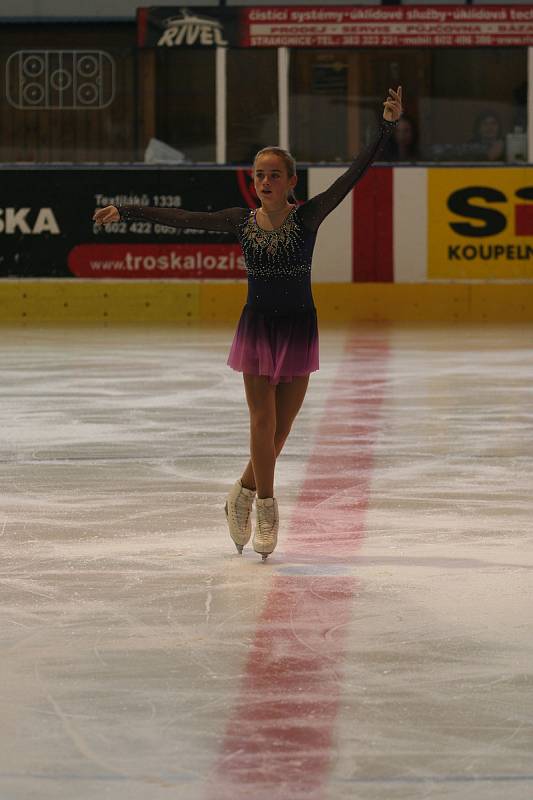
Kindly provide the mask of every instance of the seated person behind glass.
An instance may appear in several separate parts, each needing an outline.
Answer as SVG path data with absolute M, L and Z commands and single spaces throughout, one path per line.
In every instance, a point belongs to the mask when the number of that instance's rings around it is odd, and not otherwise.
M 431 156 L 437 160 L 499 161 L 505 160 L 505 140 L 499 115 L 491 111 L 484 111 L 477 116 L 474 125 L 474 132 L 472 138 L 467 143 L 452 145 L 432 145 L 431 150 Z
M 412 161 L 417 160 L 418 156 L 417 151 L 417 134 L 413 120 L 404 114 L 399 120 L 396 128 L 393 132 L 380 158 L 383 161 Z

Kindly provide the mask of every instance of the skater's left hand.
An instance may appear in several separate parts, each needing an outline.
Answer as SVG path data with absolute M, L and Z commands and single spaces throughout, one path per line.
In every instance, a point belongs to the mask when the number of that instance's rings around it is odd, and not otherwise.
M 398 86 L 397 92 L 389 88 L 389 96 L 383 104 L 385 107 L 383 115 L 384 119 L 388 121 L 396 121 L 401 117 L 402 111 L 402 87 Z

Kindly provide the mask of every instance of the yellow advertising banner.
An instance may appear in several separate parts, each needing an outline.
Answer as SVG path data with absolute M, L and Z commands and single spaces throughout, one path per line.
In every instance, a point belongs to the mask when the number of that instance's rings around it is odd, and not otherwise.
M 428 168 L 428 279 L 499 279 L 506 280 L 533 279 L 533 169 L 528 167 L 508 168 L 465 168 Z

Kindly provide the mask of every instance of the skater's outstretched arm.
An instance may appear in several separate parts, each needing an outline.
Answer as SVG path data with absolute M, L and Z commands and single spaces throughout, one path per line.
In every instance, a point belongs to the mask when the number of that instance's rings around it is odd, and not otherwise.
M 246 210 L 236 207 L 213 212 L 196 212 L 183 209 L 173 208 L 145 207 L 138 205 L 127 205 L 125 206 L 109 206 L 96 210 L 93 216 L 93 220 L 100 225 L 122 220 L 135 219 L 158 223 L 176 228 L 190 228 L 200 230 L 235 233 L 238 225 L 246 214 Z
M 375 139 L 357 156 L 346 172 L 342 175 L 327 189 L 309 200 L 300 206 L 299 213 L 304 225 L 311 230 L 316 230 L 327 215 L 336 208 L 361 178 L 371 164 L 379 155 L 397 124 L 402 112 L 402 87 L 399 85 L 397 93 L 389 88 L 389 96 L 384 103 L 385 107 L 381 124 Z

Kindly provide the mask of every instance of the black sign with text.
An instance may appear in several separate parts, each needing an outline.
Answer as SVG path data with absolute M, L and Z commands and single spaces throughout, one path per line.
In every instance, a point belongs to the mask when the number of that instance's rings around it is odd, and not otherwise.
M 135 279 L 207 278 L 233 279 L 246 277 L 242 252 L 235 236 L 230 234 L 175 228 L 157 223 L 135 220 L 122 221 L 101 227 L 94 224 L 91 216 L 98 207 L 138 204 L 155 207 L 177 207 L 198 211 L 212 211 L 232 207 L 252 208 L 258 206 L 249 168 L 128 168 L 64 169 L 42 167 L 29 169 L 4 168 L 1 175 L 3 202 L 0 208 L 0 278 L 64 278 L 68 277 Z M 307 170 L 298 171 L 298 196 L 301 201 L 307 197 Z

